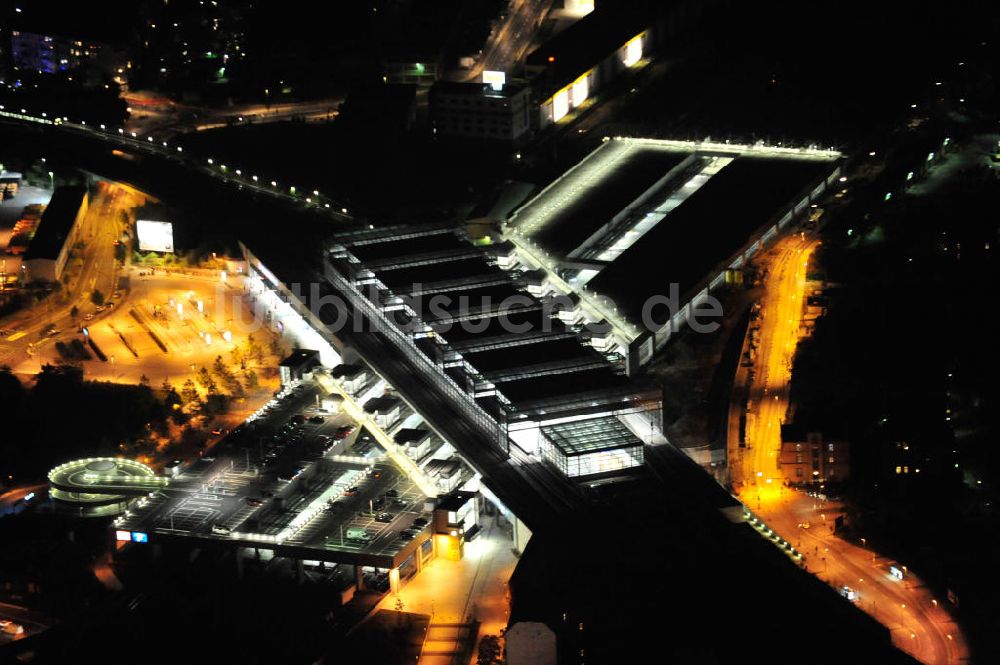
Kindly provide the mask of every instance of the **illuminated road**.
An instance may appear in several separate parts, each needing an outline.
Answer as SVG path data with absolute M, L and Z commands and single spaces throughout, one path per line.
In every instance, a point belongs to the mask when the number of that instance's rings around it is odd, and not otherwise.
M 898 580 L 890 575 L 887 561 L 871 550 L 832 534 L 830 526 L 841 511 L 839 506 L 786 488 L 777 499 L 766 502 L 759 513 L 770 527 L 804 553 L 808 570 L 837 589 L 847 585 L 858 593 L 857 605 L 889 629 L 895 646 L 923 663 L 934 664 L 962 663 L 968 660 L 967 646 L 960 629 L 946 610 L 947 600 L 935 598 L 931 590 L 908 570 L 903 580 Z M 804 523 L 810 523 L 809 529 L 798 527 Z
M 771 251 L 773 258 L 769 265 L 765 294 L 761 303 L 760 345 L 755 363 L 756 373 L 749 392 L 747 426 L 747 449 L 735 449 L 733 483 L 742 488 L 745 500 L 752 506 L 778 495 L 782 480 L 778 459 L 780 448 L 780 428 L 787 409 L 791 363 L 799 333 L 799 327 L 805 292 L 805 274 L 808 260 L 816 246 L 816 241 L 797 235 L 781 240 Z
M 886 562 L 871 551 L 833 534 L 832 525 L 841 508 L 787 488 L 779 466 L 780 428 L 787 410 L 792 358 L 798 341 L 805 294 L 807 264 L 818 243 L 814 238 L 800 234 L 787 237 L 770 250 L 764 297 L 761 302 L 760 342 L 755 363 L 756 374 L 749 390 L 746 449 L 740 449 L 734 433 L 739 429 L 730 427 L 730 456 L 733 483 L 744 503 L 753 509 L 773 530 L 805 555 L 807 569 L 837 589 L 847 585 L 860 594 L 856 604 L 890 630 L 894 645 L 926 664 L 959 663 L 968 659 L 964 637 L 939 600 L 909 572 L 902 582 L 890 576 Z
M 511 0 L 507 10 L 506 19 L 498 25 L 484 47 L 482 55 L 472 69 L 465 74 L 466 80 L 479 80 L 483 71 L 499 71 L 510 72 L 520 64 L 527 51 L 531 47 L 536 31 L 553 3 L 549 0 Z
M 14 334 L 23 333 L 12 340 L 13 335 L 0 341 L 0 364 L 16 365 L 45 345 L 53 343 L 51 338 L 43 338 L 42 333 L 51 324 L 60 332 L 74 332 L 86 314 L 94 312 L 96 306 L 91 303 L 91 295 L 97 289 L 109 299 L 116 288 L 120 265 L 114 258 L 114 242 L 120 238 L 122 227 L 122 213 L 138 204 L 144 197 L 133 190 L 115 185 L 104 185 L 91 199 L 89 210 L 81 224 L 80 239 L 84 246 L 79 273 L 71 283 L 71 296 L 63 303 L 56 303 L 57 295 L 51 296 L 38 306 L 29 311 L 16 313 L 0 323 L 0 327 L 13 329 Z M 79 317 L 75 320 L 69 315 L 73 305 L 79 309 Z M 66 271 L 71 273 L 74 259 L 68 259 Z
M 43 483 L 34 485 L 19 487 L 0 494 L 0 516 L 4 515 L 10 510 L 22 499 L 29 494 L 37 494 L 42 492 L 46 489 L 47 485 Z
M 331 120 L 337 116 L 340 104 L 344 101 L 342 97 L 289 103 L 251 104 L 220 108 L 193 106 L 175 103 L 168 99 L 158 98 L 151 99 L 139 93 L 130 93 L 124 97 L 131 110 L 125 130 L 145 134 L 154 133 L 161 139 L 171 139 L 180 134 L 229 126 L 230 123 L 243 124 L 260 124 L 302 119 L 316 121 Z

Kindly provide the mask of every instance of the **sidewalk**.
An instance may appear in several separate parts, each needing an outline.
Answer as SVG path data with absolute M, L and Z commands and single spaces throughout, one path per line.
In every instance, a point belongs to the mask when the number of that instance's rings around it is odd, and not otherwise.
M 507 584 L 518 561 L 512 551 L 513 543 L 505 530 L 496 525 L 495 517 L 488 517 L 483 520 L 481 535 L 465 547 L 465 558 L 461 561 L 435 559 L 401 589 L 398 597 L 403 601 L 403 611 L 431 615 L 431 624 L 464 623 L 472 618 L 480 623 L 476 646 L 483 635 L 498 635 L 506 625 L 509 609 Z M 377 610 L 396 610 L 396 597 L 389 593 L 378 605 Z M 472 648 L 473 663 L 475 659 L 476 648 Z

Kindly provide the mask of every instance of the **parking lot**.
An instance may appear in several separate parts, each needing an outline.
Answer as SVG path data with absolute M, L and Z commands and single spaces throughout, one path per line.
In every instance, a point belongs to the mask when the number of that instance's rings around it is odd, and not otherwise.
M 384 568 L 397 564 L 430 537 L 429 514 L 426 497 L 404 471 L 390 461 L 370 433 L 359 427 L 344 413 L 330 413 L 323 409 L 324 390 L 310 381 L 275 398 L 201 459 L 180 467 L 175 480 L 120 521 L 117 528 L 147 532 L 152 543 L 158 536 L 192 536 L 266 549 L 294 550 L 301 558 L 348 563 L 361 563 Z

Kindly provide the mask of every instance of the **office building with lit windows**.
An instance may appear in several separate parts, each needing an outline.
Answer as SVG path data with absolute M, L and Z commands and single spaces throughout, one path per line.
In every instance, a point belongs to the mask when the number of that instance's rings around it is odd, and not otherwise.
M 532 108 L 530 88 L 522 82 L 513 81 L 492 85 L 487 83 L 439 81 L 432 88 L 430 94 L 431 115 L 435 134 L 439 136 L 450 136 L 518 144 L 530 137 Z
M 542 129 L 565 118 L 573 111 L 580 108 L 601 89 L 628 71 L 640 68 L 648 59 L 653 49 L 668 43 L 703 10 L 704 2 L 598 3 L 596 9 L 554 36 L 526 57 L 525 69 L 533 84 L 538 105 L 538 127 Z
M 807 432 L 793 425 L 784 425 L 781 430 L 782 441 L 779 461 L 783 476 L 793 484 L 815 484 L 847 480 L 850 471 L 848 442 L 842 441 L 826 440 L 821 432 Z

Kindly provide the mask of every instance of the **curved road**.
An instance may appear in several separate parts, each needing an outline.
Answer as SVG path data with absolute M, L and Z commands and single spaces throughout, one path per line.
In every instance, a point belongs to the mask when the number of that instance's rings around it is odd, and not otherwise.
M 19 312 L 0 322 L 0 328 L 12 330 L 11 335 L 0 339 L 0 365 L 16 365 L 32 354 L 35 347 L 52 342 L 42 334 L 52 324 L 58 331 L 75 333 L 77 326 L 83 324 L 85 314 L 94 312 L 95 307 L 91 302 L 91 294 L 97 289 L 109 299 L 115 290 L 120 264 L 114 257 L 114 242 L 119 239 L 122 231 L 121 212 L 135 206 L 138 200 L 131 190 L 113 185 L 100 190 L 92 197 L 88 211 L 81 225 L 80 239 L 84 244 L 82 267 L 72 284 L 71 297 L 63 304 L 55 304 L 56 296 L 52 296 L 38 306 L 25 312 Z M 69 314 L 75 305 L 79 311 L 79 317 L 75 321 Z M 72 258 L 67 263 L 67 272 L 71 272 Z
M 934 598 L 929 589 L 908 572 L 902 582 L 889 575 L 887 562 L 872 551 L 834 535 L 832 525 L 841 508 L 785 487 L 779 459 L 781 441 L 780 428 L 787 412 L 792 359 L 797 345 L 805 297 L 807 261 L 819 243 L 811 235 L 797 234 L 784 237 L 767 253 L 768 267 L 761 307 L 760 342 L 755 364 L 756 374 L 749 391 L 746 450 L 739 449 L 737 440 L 730 441 L 733 483 L 745 504 L 755 509 L 768 525 L 805 555 L 807 569 L 837 589 L 846 585 L 858 592 L 857 606 L 890 629 L 894 645 L 922 662 L 930 664 L 962 663 L 968 660 L 967 647 L 960 630 L 945 609 L 945 601 Z

